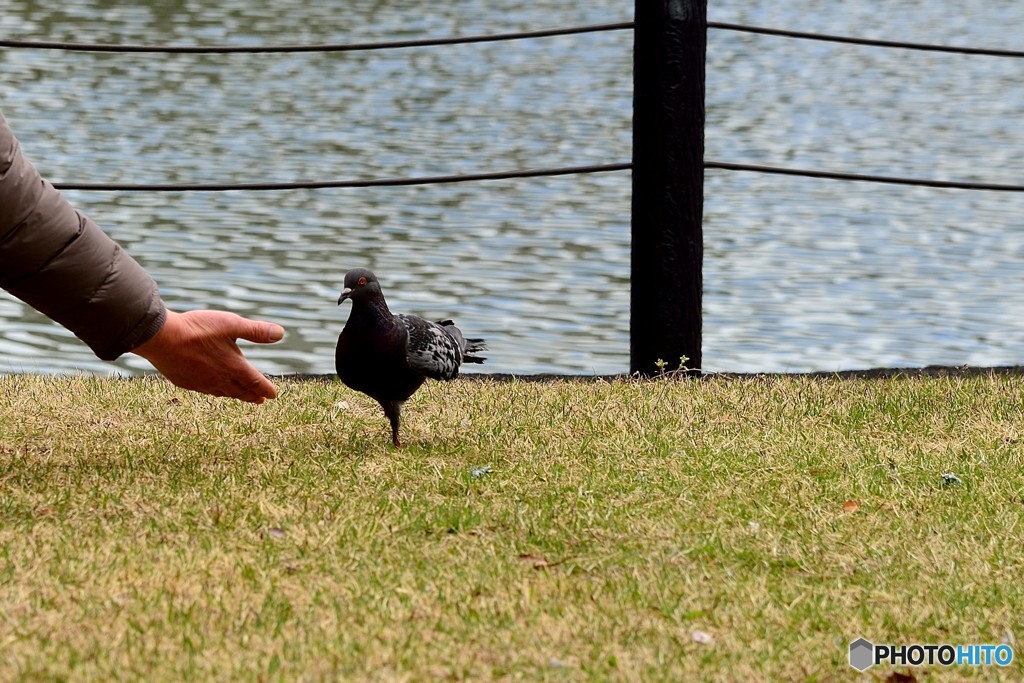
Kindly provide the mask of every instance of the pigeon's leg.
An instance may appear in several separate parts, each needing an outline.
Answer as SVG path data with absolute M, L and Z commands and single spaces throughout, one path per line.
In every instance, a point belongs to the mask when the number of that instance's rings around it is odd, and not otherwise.
M 401 408 L 401 402 L 395 401 L 383 401 L 381 404 L 390 422 L 392 433 L 392 437 L 393 445 L 398 448 L 402 447 L 399 437 L 399 432 Z

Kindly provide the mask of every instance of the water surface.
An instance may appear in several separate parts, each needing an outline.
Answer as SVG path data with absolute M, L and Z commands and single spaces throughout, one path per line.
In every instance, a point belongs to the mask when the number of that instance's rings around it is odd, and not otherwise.
M 631 154 L 632 32 L 620 31 L 536 40 L 377 52 L 240 55 L 103 54 L 1 49 L 0 104 L 30 156 L 51 180 L 74 182 L 254 182 L 409 176 L 629 161 Z M 282 344 L 246 350 L 269 373 L 328 373 L 347 309 L 335 305 L 344 270 L 359 265 L 377 270 L 393 309 L 456 319 L 469 334 L 489 339 L 489 370 L 500 372 L 614 373 L 628 370 L 630 175 L 617 173 L 423 187 L 214 193 L 67 193 L 153 273 L 167 302 L 177 309 L 215 307 L 281 322 L 289 331 Z M 711 171 L 706 175 L 704 365 L 707 370 L 791 371 L 934 364 L 992 365 L 1024 362 L 1023 198 L 1018 194 L 953 191 Z M 712 30 L 709 35 L 707 89 L 708 159 L 950 179 L 1024 183 L 1024 148 L 1017 130 L 1024 99 L 1022 60 L 864 48 Z M 484 33 L 630 20 L 632 4 L 463 0 L 433 5 L 363 0 L 331 8 L 291 0 L 169 4 L 70 0 L 55 8 L 6 0 L 0 32 L 9 37 L 86 42 L 205 44 L 323 43 Z M 710 19 L 892 39 L 1020 49 L 1024 5 L 1008 1 L 965 2 L 956 14 L 928 2 L 831 3 L 714 2 Z M 133 373 L 148 368 L 139 358 L 104 364 L 63 330 L 5 295 L 0 300 L 0 371 Z

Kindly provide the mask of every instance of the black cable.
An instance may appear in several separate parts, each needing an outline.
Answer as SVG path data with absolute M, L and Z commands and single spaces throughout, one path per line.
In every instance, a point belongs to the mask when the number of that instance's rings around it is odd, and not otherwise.
M 344 52 L 501 41 L 628 29 L 634 28 L 634 22 L 611 23 L 498 34 L 341 44 L 303 45 L 227 46 L 124 45 L 79 43 L 55 41 L 0 40 L 1 47 L 101 52 L 154 53 L 273 53 L 296 52 Z M 1000 49 L 967 47 L 862 38 L 830 34 L 779 29 L 723 22 L 708 22 L 708 28 L 794 38 L 881 47 L 1018 58 L 1024 57 L 1024 51 Z
M 197 191 L 258 191 L 427 185 L 552 176 L 632 170 L 632 163 L 622 162 L 609 164 L 553 168 L 528 169 L 483 173 L 417 177 L 365 179 L 326 181 L 247 183 L 187 183 L 181 184 L 165 183 L 143 184 L 109 183 L 53 183 L 59 190 L 104 191 L 145 191 L 168 192 Z M 1024 185 L 990 183 L 970 181 L 952 181 L 826 171 L 725 162 L 711 160 L 704 163 L 704 169 L 713 169 L 764 173 L 849 181 L 870 182 L 954 189 L 1013 192 L 1024 192 Z
M 405 186 L 523 178 L 618 171 L 631 169 L 631 163 L 614 163 L 611 164 L 539 169 L 529 169 L 484 173 L 418 177 L 343 180 L 333 181 L 244 183 L 214 183 L 174 184 L 166 183 L 144 184 L 96 183 L 53 183 L 58 190 L 106 191 L 197 191 L 201 192 L 216 191 L 254 191 L 339 188 L 359 188 L 385 186 Z
M 197 46 L 72 43 L 53 41 L 0 40 L 0 47 L 99 52 L 153 53 L 186 53 L 190 54 L 209 53 L 284 53 L 307 52 L 344 52 L 489 42 L 568 35 L 633 28 L 633 21 L 530 31 L 455 37 L 415 39 L 341 44 L 234 46 Z
M 839 180 L 884 183 L 954 189 L 1014 192 L 1024 192 L 1024 185 L 987 183 L 968 181 L 951 181 L 850 173 L 823 171 L 715 161 L 705 161 L 704 168 L 777 174 Z
M 881 47 L 980 55 L 1020 58 L 1024 57 L 1024 51 L 954 46 L 872 39 L 817 33 L 787 30 L 720 22 L 707 22 L 710 28 L 753 33 L 803 39 Z

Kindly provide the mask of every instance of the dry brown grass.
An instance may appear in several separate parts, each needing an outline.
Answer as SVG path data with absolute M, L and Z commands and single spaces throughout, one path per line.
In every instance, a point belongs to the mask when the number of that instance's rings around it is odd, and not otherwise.
M 503 678 L 537 680 L 841 680 L 854 677 L 846 662 L 848 642 L 862 635 L 876 642 L 998 643 L 1024 634 L 1022 381 L 1008 377 L 853 379 L 769 378 L 647 382 L 458 382 L 422 391 L 406 409 L 406 450 L 392 450 L 379 408 L 336 383 L 284 381 L 279 400 L 255 407 L 188 394 L 159 381 L 11 376 L 0 381 L 0 680 L 398 680 Z M 1007 668 L 928 669 L 929 680 L 1021 679 L 1020 661 Z M 944 485 L 944 472 L 955 472 L 961 484 Z

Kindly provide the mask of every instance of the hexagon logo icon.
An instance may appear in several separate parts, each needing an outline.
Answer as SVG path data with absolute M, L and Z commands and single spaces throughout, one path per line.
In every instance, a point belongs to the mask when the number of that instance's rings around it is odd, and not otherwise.
M 866 670 L 874 664 L 873 659 L 874 647 L 871 642 L 862 637 L 850 643 L 849 650 L 849 662 L 851 667 L 861 672 Z

